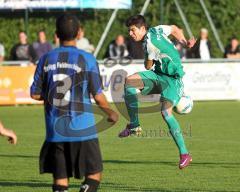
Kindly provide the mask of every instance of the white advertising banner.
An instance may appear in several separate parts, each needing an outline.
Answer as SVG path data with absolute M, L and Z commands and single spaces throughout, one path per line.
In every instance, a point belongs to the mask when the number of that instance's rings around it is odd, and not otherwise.
M 135 64 L 133 63 L 125 66 L 117 64 L 112 67 L 106 67 L 105 65 L 101 64 L 99 66 L 101 76 L 105 95 L 106 95 L 108 101 L 115 102 L 123 102 L 124 88 L 125 77 L 133 74 L 139 71 L 141 71 L 145 70 L 144 65 L 142 64 Z M 155 95 L 143 96 L 140 94 L 138 96 L 140 101 L 159 101 L 160 96 L 159 95 Z
M 191 95 L 194 100 L 240 100 L 240 63 L 200 63 L 198 64 L 185 64 L 184 69 L 186 73 L 183 80 L 185 85 L 185 91 Z
M 183 79 L 185 88 L 185 93 L 191 96 L 195 100 L 240 100 L 240 63 L 231 63 L 193 63 L 195 64 L 188 63 L 184 63 L 184 70 L 186 73 Z M 139 71 L 144 71 L 145 69 L 143 64 L 136 64 L 132 63 L 127 65 L 123 65 L 117 64 L 112 67 L 107 67 L 100 63 L 100 71 L 102 78 L 103 82 L 104 92 L 106 96 L 109 101 L 118 102 L 122 102 L 123 100 L 124 85 L 125 77 Z M 139 93 L 140 101 L 159 101 L 160 95 L 141 96 Z

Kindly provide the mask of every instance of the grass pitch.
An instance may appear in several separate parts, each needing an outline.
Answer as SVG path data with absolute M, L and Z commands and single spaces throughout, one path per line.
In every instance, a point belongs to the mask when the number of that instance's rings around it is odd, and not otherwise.
M 104 173 L 102 182 L 100 192 L 172 192 L 240 192 L 240 122 L 239 118 L 240 106 L 240 102 L 232 101 L 219 101 L 217 102 L 195 102 L 194 110 L 191 114 L 182 116 L 178 115 L 177 116 L 183 130 L 187 146 L 193 157 L 193 161 L 191 165 L 183 170 L 178 170 L 178 151 L 171 137 L 169 136 L 167 127 L 163 121 L 159 112 L 153 113 L 142 113 L 140 116 L 141 125 L 144 130 L 142 137 L 133 137 L 120 139 L 116 136 L 120 130 L 125 127 L 127 120 L 121 116 L 119 123 L 110 129 L 104 131 L 99 134 L 100 141 L 104 163 Z M 0 192 L 38 192 L 51 191 L 51 186 L 52 180 L 51 175 L 39 175 L 38 166 L 38 157 L 41 146 L 43 142 L 45 133 L 43 107 L 41 106 L 21 106 L 17 107 L 0 107 L 0 118 L 6 127 L 15 130 L 18 136 L 18 142 L 17 146 L 8 145 L 5 138 L 0 138 Z M 70 179 L 70 191 L 75 192 L 79 191 L 79 185 L 81 181 Z M 152 104 L 144 104 L 143 108 Z

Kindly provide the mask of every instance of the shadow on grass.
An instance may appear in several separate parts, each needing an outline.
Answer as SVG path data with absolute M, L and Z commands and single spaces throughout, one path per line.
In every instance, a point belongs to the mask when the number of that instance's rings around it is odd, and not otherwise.
M 177 160 L 176 162 L 164 161 L 139 161 L 133 160 L 135 161 L 127 160 L 104 160 L 103 163 L 110 164 L 154 164 L 159 165 L 159 164 L 172 166 L 176 166 L 178 164 Z M 221 167 L 234 168 L 238 168 L 240 167 L 240 163 L 238 162 L 204 162 L 194 162 L 194 160 L 191 164 L 191 166 L 202 167 Z
M 52 186 L 53 185 L 49 183 L 45 183 L 38 181 L 25 181 L 21 182 L 11 181 L 0 181 L 0 186 L 3 187 L 23 187 L 38 188 L 44 188 L 42 187 L 51 188 Z
M 159 165 L 159 164 L 172 166 L 176 166 L 178 163 L 177 159 L 175 162 L 167 161 L 159 161 L 133 160 L 134 161 L 128 160 L 104 160 L 103 163 L 110 164 L 154 164 Z M 200 166 L 209 167 L 213 167 L 218 166 L 229 168 L 238 168 L 240 167 L 240 163 L 238 162 L 199 162 L 200 161 L 196 162 L 194 160 L 191 164 L 191 166 L 196 166 L 202 167 Z M 32 155 L 28 155 L 10 154 L 0 154 L 0 157 L 20 158 L 33 159 L 37 159 L 40 157 L 38 156 Z
M 0 187 L 11 187 L 13 188 L 22 187 L 37 188 L 35 189 L 39 188 L 39 189 L 43 188 L 50 189 L 47 191 L 50 191 L 52 187 L 52 185 L 53 184 L 49 183 L 42 182 L 38 180 L 31 180 L 29 181 L 21 181 L 23 182 L 15 181 L 0 181 Z M 79 185 L 77 184 L 71 184 L 71 181 L 70 184 L 70 188 L 80 188 L 80 182 L 79 180 Z
M 184 188 L 178 189 L 171 189 L 173 190 L 168 189 L 164 189 L 160 187 L 152 187 L 154 188 L 135 186 L 129 186 L 122 184 L 117 183 L 103 182 L 101 185 L 99 192 L 101 191 L 105 191 L 109 192 L 114 191 L 122 192 L 126 191 L 135 192 L 135 191 L 142 192 L 230 192 L 227 190 L 214 190 L 188 189 L 182 189 Z M 24 192 L 32 192 L 32 189 L 34 189 L 34 191 L 42 191 L 40 192 L 47 191 L 51 191 L 52 184 L 48 183 L 46 183 L 36 180 L 31 180 L 29 181 L 18 182 L 14 181 L 0 181 L 0 187 L 10 187 L 14 189 L 16 188 L 15 192 L 16 191 L 22 191 L 21 187 L 27 187 L 32 188 Z M 80 185 L 70 183 L 70 190 L 72 190 L 79 189 Z
M 170 165 L 174 165 L 175 167 L 176 163 L 176 162 L 160 161 L 140 161 L 142 160 L 138 161 L 134 160 L 133 161 L 129 160 L 104 160 L 103 163 L 107 163 L 118 164 L 161 164 Z
M 27 159 L 31 158 L 36 159 L 34 158 L 39 158 L 39 156 L 30 155 L 26 155 L 12 154 L 0 154 L 0 157 L 4 157 L 17 158 L 27 158 Z

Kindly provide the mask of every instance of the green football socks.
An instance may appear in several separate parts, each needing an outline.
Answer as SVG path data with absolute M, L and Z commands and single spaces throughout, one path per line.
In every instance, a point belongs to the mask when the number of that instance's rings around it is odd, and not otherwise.
M 138 100 L 137 95 L 136 88 L 133 87 L 129 85 L 125 85 L 124 90 L 125 95 L 124 96 L 125 102 L 130 119 L 130 124 L 132 128 L 139 126 L 138 109 Z
M 167 124 L 171 134 L 179 150 L 179 153 L 182 154 L 188 154 L 187 148 L 186 148 L 184 140 L 180 126 L 178 122 L 174 116 L 173 115 L 169 115 L 163 114 L 164 120 L 165 120 Z

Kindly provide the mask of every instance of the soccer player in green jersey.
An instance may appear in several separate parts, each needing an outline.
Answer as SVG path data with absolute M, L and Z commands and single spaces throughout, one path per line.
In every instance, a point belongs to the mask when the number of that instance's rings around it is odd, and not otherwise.
M 123 131 L 119 133 L 119 137 L 126 137 L 134 134 L 136 135 L 141 134 L 142 130 L 139 123 L 138 114 L 138 102 L 136 89 L 139 89 L 143 95 L 156 94 L 161 94 L 161 113 L 170 130 L 170 132 L 179 150 L 180 156 L 179 168 L 181 169 L 189 165 L 192 159 L 185 145 L 180 126 L 173 114 L 173 109 L 183 95 L 183 87 L 182 78 L 184 74 L 183 68 L 179 54 L 174 45 L 167 36 L 171 35 L 187 48 L 192 48 L 196 41 L 193 37 L 187 41 L 181 29 L 174 25 L 161 25 L 154 27 L 148 28 L 145 19 L 142 15 L 131 16 L 127 21 L 126 25 L 128 28 L 129 34 L 134 41 L 142 41 L 145 55 L 145 59 L 144 64 L 147 71 L 139 72 L 129 76 L 126 79 L 124 90 L 125 94 L 124 97 L 130 120 L 130 122 Z

